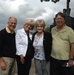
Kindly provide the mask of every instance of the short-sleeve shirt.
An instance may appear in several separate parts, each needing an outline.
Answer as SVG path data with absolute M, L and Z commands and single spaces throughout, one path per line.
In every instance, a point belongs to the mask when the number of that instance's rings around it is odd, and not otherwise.
M 74 43 L 74 31 L 69 27 L 65 25 L 63 29 L 59 31 L 58 32 L 56 25 L 54 28 L 53 27 L 51 32 L 52 34 L 52 49 L 51 56 L 56 59 L 61 60 L 68 60 L 69 59 L 70 51 L 71 43 Z

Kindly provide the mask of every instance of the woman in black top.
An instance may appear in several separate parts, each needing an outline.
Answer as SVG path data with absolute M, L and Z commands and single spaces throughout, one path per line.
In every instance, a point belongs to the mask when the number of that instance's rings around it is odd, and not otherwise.
M 43 19 L 38 19 L 36 22 L 36 27 L 37 31 L 33 36 L 33 43 L 35 54 L 34 52 L 34 57 L 36 70 L 36 74 L 39 75 L 50 75 L 49 70 L 49 63 L 50 59 L 51 47 L 52 37 L 51 39 L 51 34 L 44 31 L 45 25 L 45 23 Z

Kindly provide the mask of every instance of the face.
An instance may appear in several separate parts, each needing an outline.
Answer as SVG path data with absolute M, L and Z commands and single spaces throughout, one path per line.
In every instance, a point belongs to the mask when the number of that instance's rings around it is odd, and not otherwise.
M 55 20 L 58 27 L 59 26 L 63 26 L 65 22 L 64 18 L 59 15 L 58 15 Z
M 34 26 L 31 26 L 30 24 L 30 30 L 33 30 Z
M 39 33 L 43 32 L 44 28 L 43 26 L 39 25 L 37 26 L 37 30 Z
M 24 29 L 27 33 L 30 29 L 30 25 L 29 24 L 25 24 L 24 27 Z
M 15 18 L 10 18 L 8 22 L 8 27 L 10 31 L 14 31 L 15 27 L 16 27 L 17 21 Z

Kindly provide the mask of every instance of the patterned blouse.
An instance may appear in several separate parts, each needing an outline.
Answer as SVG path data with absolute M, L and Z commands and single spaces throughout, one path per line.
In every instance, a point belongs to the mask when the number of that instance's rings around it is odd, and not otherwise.
M 36 33 L 34 40 L 33 45 L 35 49 L 35 51 L 34 58 L 37 59 L 41 60 L 45 60 L 45 58 L 43 46 L 43 35 L 42 37 L 38 37 Z

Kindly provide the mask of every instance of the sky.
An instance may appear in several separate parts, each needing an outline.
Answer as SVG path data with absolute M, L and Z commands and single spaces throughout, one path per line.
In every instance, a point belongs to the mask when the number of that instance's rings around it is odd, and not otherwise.
M 0 30 L 6 27 L 7 25 L 8 20 L 10 16 L 16 17 L 17 19 L 17 25 L 16 29 L 19 29 L 23 27 L 24 23 L 27 19 L 32 18 L 35 20 L 40 19 L 44 19 L 45 22 L 47 26 L 49 26 L 53 23 L 53 19 L 54 19 L 56 13 L 61 11 L 62 13 L 64 8 L 65 10 L 66 8 L 66 4 L 67 0 L 59 0 L 59 2 L 55 3 L 51 2 L 53 1 L 51 0 L 48 2 L 44 2 L 46 1 L 41 2 L 40 0 L 0 0 Z M 70 16 L 74 17 L 74 8 L 73 3 L 74 5 L 74 0 L 70 0 L 70 5 L 71 11 Z

